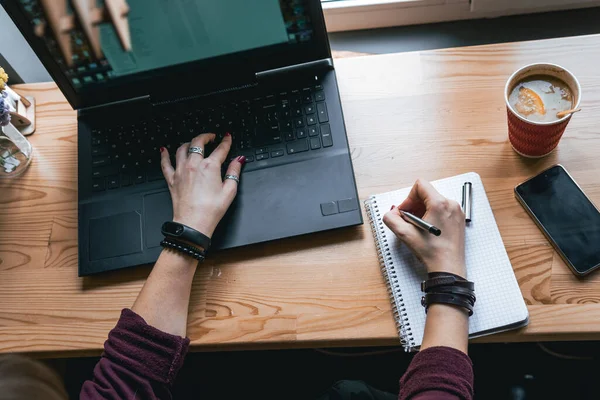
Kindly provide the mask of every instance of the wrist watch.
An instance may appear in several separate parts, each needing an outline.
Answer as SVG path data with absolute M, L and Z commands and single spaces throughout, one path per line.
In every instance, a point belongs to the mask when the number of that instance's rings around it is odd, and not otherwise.
M 162 234 L 166 237 L 188 242 L 202 248 L 204 251 L 208 250 L 211 244 L 211 239 L 202 233 L 190 227 L 180 223 L 171 221 L 168 221 L 163 223 L 161 230 Z

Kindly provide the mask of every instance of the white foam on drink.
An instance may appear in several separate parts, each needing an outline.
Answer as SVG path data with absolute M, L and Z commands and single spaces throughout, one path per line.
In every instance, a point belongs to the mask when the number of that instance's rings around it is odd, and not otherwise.
M 557 112 L 568 110 L 572 108 L 573 104 L 573 97 L 570 89 L 566 83 L 554 77 L 543 75 L 536 75 L 518 83 L 513 89 L 509 97 L 509 102 L 515 111 L 528 120 L 539 122 L 550 122 L 558 119 L 556 116 Z M 518 97 L 522 88 L 526 88 L 536 93 L 540 98 L 544 106 L 545 113 L 541 114 L 536 106 L 531 102 L 523 101 L 524 96 Z

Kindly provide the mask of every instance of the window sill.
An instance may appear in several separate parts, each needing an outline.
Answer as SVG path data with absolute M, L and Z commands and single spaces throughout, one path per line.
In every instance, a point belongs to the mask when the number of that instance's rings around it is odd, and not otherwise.
M 590 7 L 600 5 L 600 0 L 537 0 L 533 1 L 511 0 L 348 0 L 322 3 L 328 32 L 334 32 L 422 24 L 439 22 L 481 18 L 490 18 L 508 15 Z
M 439 22 L 446 14 L 451 13 L 450 17 L 454 18 L 470 12 L 469 0 L 346 0 L 342 1 L 328 2 L 322 4 L 328 31 L 332 32 L 363 29 L 367 29 L 405 25 Z

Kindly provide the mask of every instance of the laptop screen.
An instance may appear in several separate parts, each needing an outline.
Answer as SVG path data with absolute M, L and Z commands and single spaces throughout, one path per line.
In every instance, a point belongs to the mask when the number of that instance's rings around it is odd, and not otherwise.
M 304 0 L 96 0 L 96 6 L 90 6 L 90 0 L 53 1 L 43 0 L 18 0 L 37 37 L 41 40 L 76 92 L 99 89 L 108 82 L 125 82 L 163 68 L 271 46 L 292 45 L 311 41 L 313 34 L 310 17 Z

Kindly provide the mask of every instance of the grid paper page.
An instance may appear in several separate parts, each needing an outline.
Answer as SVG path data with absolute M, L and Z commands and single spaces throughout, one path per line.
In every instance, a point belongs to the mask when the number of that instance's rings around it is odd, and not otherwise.
M 472 182 L 472 220 L 466 227 L 465 249 L 466 253 L 467 278 L 475 283 L 476 302 L 473 316 L 469 320 L 469 332 L 471 337 L 497 332 L 523 325 L 528 322 L 528 312 L 501 237 L 479 174 L 472 172 L 432 182 L 432 184 L 443 196 L 461 203 L 462 197 L 462 187 L 465 182 Z M 426 270 L 411 252 L 381 221 L 384 228 L 380 240 L 388 239 L 391 261 L 385 261 L 387 274 L 396 272 L 400 293 L 394 292 L 394 300 L 398 309 L 405 308 L 412 338 L 409 342 L 410 347 L 420 346 L 422 342 L 426 314 L 420 303 L 422 295 L 420 284 L 426 277 Z M 399 190 L 372 196 L 381 212 L 389 210 L 391 206 L 400 204 L 408 195 L 410 188 Z

